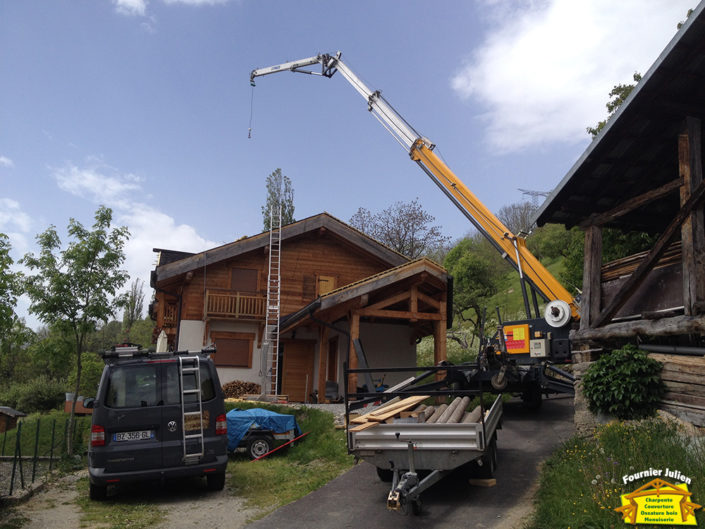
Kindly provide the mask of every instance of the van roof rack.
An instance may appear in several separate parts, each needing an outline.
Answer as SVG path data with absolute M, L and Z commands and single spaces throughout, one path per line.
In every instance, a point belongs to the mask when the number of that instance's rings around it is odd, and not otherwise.
M 152 349 L 143 349 L 140 345 L 128 343 L 112 346 L 109 350 L 98 353 L 103 359 L 120 358 L 134 358 L 148 356 L 164 356 L 168 357 L 175 356 L 183 356 L 201 354 L 214 354 L 216 351 L 215 345 L 211 345 L 202 349 L 201 351 L 178 351 L 156 352 Z

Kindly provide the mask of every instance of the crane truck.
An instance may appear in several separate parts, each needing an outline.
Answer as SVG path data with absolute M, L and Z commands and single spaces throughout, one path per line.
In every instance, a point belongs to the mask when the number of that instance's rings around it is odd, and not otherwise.
M 543 393 L 573 393 L 573 377 L 554 365 L 570 361 L 570 345 L 568 334 L 571 322 L 577 321 L 580 317 L 578 300 L 543 266 L 527 247 L 525 238 L 518 237 L 491 212 L 450 169 L 434 151 L 435 145 L 415 130 L 385 99 L 379 90 L 371 90 L 341 59 L 341 51 L 334 54 L 322 54 L 299 60 L 252 70 L 249 83 L 254 86 L 257 77 L 288 71 L 331 78 L 336 72 L 340 73 L 367 102 L 367 109 L 393 136 L 419 166 L 472 224 L 518 272 L 527 318 L 523 320 L 500 322 L 500 329 L 491 344 L 481 350 L 476 364 L 466 374 L 469 380 L 483 384 L 490 390 L 520 393 L 526 404 L 533 407 L 540 405 Z M 546 304 L 541 317 L 537 294 Z M 316 65 L 321 65 L 320 73 L 308 68 Z

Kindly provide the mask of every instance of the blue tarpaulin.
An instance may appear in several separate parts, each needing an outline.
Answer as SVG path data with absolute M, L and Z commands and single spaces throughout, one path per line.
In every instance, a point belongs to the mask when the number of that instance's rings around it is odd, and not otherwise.
M 301 431 L 293 415 L 281 414 L 273 412 L 269 410 L 258 408 L 251 409 L 233 409 L 227 413 L 227 424 L 228 446 L 228 451 L 234 451 L 249 429 L 253 426 L 273 431 L 275 433 L 284 433 L 294 429 L 296 436 L 301 435 Z

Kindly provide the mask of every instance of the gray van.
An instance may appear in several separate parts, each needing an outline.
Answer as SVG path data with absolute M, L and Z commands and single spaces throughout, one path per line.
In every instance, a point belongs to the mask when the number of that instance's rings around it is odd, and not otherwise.
M 202 476 L 206 478 L 208 489 L 221 490 L 224 486 L 227 457 L 227 428 L 223 393 L 215 367 L 210 357 L 214 350 L 207 349 L 197 353 L 156 353 L 145 351 L 136 346 L 115 347 L 103 354 L 105 364 L 96 399 L 85 403 L 93 408 L 91 438 L 88 454 L 90 489 L 90 498 L 96 500 L 104 499 L 109 485 L 121 485 L 137 481 Z

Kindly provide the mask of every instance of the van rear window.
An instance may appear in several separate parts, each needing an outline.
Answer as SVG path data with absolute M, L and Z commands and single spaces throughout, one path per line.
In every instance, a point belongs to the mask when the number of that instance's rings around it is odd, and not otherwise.
M 165 393 L 165 404 L 180 404 L 179 387 L 178 366 L 170 363 L 167 367 L 167 385 Z M 209 369 L 206 365 L 200 365 L 200 374 L 202 401 L 207 401 L 215 398 L 215 391 L 213 381 L 211 377 Z M 196 380 L 195 373 L 186 373 L 184 377 L 184 390 L 196 389 Z M 186 394 L 185 403 L 196 402 L 196 394 Z
M 115 408 L 125 408 L 155 406 L 159 403 L 158 371 L 156 365 L 141 365 L 139 366 L 119 366 L 111 369 L 108 384 L 106 405 Z

